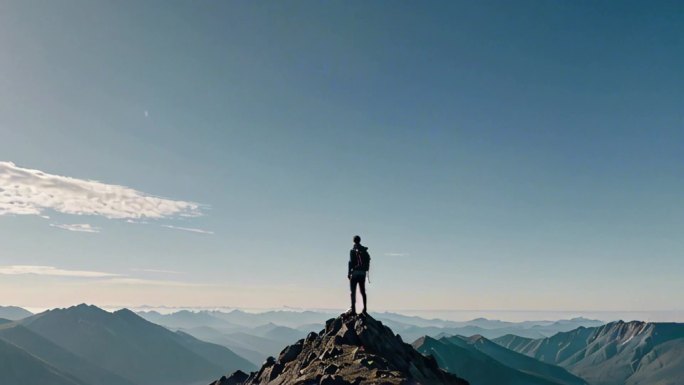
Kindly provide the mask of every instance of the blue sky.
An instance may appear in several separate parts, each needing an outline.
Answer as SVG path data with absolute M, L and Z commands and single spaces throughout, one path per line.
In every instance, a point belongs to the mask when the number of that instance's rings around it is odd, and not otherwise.
M 0 187 L 7 193 L 19 179 L 24 187 L 0 200 L 0 303 L 29 306 L 63 306 L 84 301 L 105 305 L 163 305 L 342 308 L 347 306 L 346 258 L 352 235 L 361 234 L 373 257 L 370 307 L 386 309 L 677 310 L 682 310 L 684 261 L 684 171 L 684 9 L 679 2 L 429 2 L 89 2 L 83 1 L 39 2 L 9 1 L 0 6 L 0 161 Z M 27 170 L 38 170 L 55 178 L 48 188 Z M 96 192 L 79 190 L 87 180 L 97 180 Z M 17 199 L 27 201 L 29 213 L 12 208 Z

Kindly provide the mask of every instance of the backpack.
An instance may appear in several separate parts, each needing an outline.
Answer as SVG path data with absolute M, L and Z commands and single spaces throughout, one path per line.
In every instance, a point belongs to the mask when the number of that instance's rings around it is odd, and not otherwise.
M 369 271 L 370 265 L 370 260 L 371 258 L 366 247 L 355 249 L 357 261 L 354 270 Z

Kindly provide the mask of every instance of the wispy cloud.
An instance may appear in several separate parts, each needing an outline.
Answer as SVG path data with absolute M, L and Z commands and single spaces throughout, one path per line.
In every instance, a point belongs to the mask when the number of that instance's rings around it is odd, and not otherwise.
M 114 277 L 90 282 L 93 284 L 104 285 L 130 285 L 157 286 L 180 287 L 220 287 L 220 284 L 208 283 L 198 283 L 181 281 L 163 280 L 144 279 L 129 277 Z
M 89 224 L 58 224 L 52 223 L 50 226 L 66 230 L 78 232 L 97 233 L 101 232 L 99 227 L 92 226 Z
M 0 266 L 0 275 L 26 275 L 28 274 L 46 276 L 74 277 L 87 278 L 104 278 L 117 277 L 120 275 L 117 274 L 95 271 L 72 270 L 62 269 L 51 266 L 29 265 L 7 265 L 5 266 Z
M 194 202 L 167 199 L 148 194 L 125 186 L 108 184 L 97 181 L 80 179 L 46 173 L 39 170 L 29 169 L 20 167 L 11 162 L 0 162 L 0 215 L 42 215 L 44 210 L 50 209 L 60 213 L 78 215 L 95 215 L 113 219 L 127 219 L 185 217 L 194 217 L 202 215 L 202 205 Z
M 42 276 L 41 281 L 45 281 L 48 277 L 57 278 L 69 278 L 75 280 L 69 284 L 77 285 L 84 282 L 89 285 L 131 287 L 139 286 L 156 287 L 218 287 L 222 284 L 199 282 L 191 282 L 179 280 L 139 278 L 133 275 L 109 273 L 109 272 L 64 269 L 52 266 L 30 265 L 0 265 L 0 276 Z M 162 273 L 181 273 L 169 270 L 143 269 L 130 269 L 134 271 Z
M 131 271 L 140 272 L 158 273 L 161 274 L 183 274 L 182 272 L 170 270 L 158 269 L 138 268 L 132 268 Z
M 162 227 L 164 227 L 172 229 L 185 231 L 197 233 L 205 234 L 209 234 L 211 235 L 215 233 L 212 231 L 195 228 L 181 227 L 170 225 L 162 225 Z
M 395 257 L 401 257 L 410 256 L 410 254 L 408 253 L 392 252 L 391 252 L 383 254 L 386 256 Z
M 147 224 L 150 222 L 144 221 L 129 219 L 127 219 L 126 221 L 127 223 L 136 224 Z

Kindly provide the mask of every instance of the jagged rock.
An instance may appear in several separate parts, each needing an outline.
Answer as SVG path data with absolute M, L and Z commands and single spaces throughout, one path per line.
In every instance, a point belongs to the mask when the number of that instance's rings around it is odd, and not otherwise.
M 229 385 L 400 385 L 468 385 L 466 381 L 439 369 L 434 359 L 422 355 L 407 344 L 389 328 L 371 317 L 346 314 L 327 321 L 324 329 L 319 334 L 311 333 L 304 339 L 282 350 L 278 358 L 269 357 L 260 370 L 252 373 L 244 381 Z M 220 382 L 216 385 L 226 385 Z
M 278 361 L 282 363 L 287 363 L 294 360 L 297 356 L 301 353 L 304 342 L 304 340 L 299 340 L 296 344 L 288 346 L 281 352 L 279 356 Z
M 341 376 L 333 375 L 328 374 L 323 376 L 320 381 L 320 385 L 349 385 L 353 384 L 343 379 Z
M 334 358 L 342 354 L 342 350 L 336 346 L 334 344 L 333 346 L 325 351 L 320 357 L 321 360 L 327 360 L 331 358 Z
M 317 356 L 315 352 L 309 352 L 309 354 L 304 360 L 302 363 L 302 366 L 307 366 L 313 361 L 317 358 Z
M 239 385 L 243 383 L 247 380 L 249 376 L 245 373 L 239 370 L 228 377 L 223 376 L 217 381 L 209 385 Z

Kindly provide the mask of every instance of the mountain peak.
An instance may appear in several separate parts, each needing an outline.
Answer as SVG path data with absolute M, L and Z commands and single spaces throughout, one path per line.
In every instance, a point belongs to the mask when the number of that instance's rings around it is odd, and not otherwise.
M 80 313 L 88 312 L 99 313 L 104 312 L 106 311 L 94 305 L 89 305 L 85 303 L 80 304 L 69 307 L 65 309 L 64 310 L 72 312 L 82 312 Z
M 467 385 L 467 382 L 438 368 L 437 363 L 432 357 L 423 356 L 409 345 L 403 342 L 400 336 L 394 334 L 390 328 L 368 315 L 344 315 L 328 320 L 324 329 L 317 333 L 312 332 L 305 338 L 283 349 L 278 358 L 269 357 L 259 371 L 251 373 L 245 380 L 238 372 L 213 384 L 257 385 L 296 384 L 366 385 L 382 383 L 387 384 L 430 384 Z
M 472 344 L 475 343 L 484 343 L 488 340 L 486 338 L 479 334 L 475 334 L 470 337 L 467 337 L 465 338 L 467 342 Z

